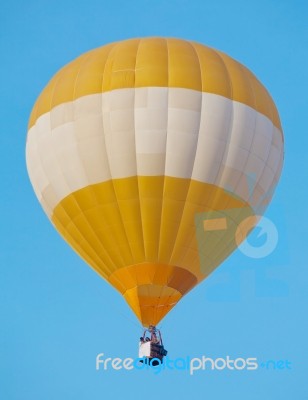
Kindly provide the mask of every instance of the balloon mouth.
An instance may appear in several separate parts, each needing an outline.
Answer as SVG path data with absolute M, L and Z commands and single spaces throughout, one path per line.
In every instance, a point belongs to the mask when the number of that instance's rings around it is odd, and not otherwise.
M 109 277 L 109 281 L 123 296 L 139 320 L 143 327 L 148 327 L 151 325 L 157 325 L 180 300 L 186 294 L 198 283 L 197 277 L 191 272 L 183 268 L 166 264 L 156 263 L 143 263 L 124 267 L 116 271 Z
M 141 285 L 135 288 L 129 290 L 125 293 L 124 297 L 127 302 L 139 320 L 142 326 L 147 328 L 153 325 L 157 325 L 164 317 L 179 301 L 183 296 L 181 293 L 174 289 L 166 286 L 147 284 L 149 285 Z

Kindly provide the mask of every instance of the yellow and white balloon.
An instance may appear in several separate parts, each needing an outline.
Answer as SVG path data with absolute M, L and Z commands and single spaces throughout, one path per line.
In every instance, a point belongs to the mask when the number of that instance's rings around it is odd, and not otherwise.
M 176 39 L 154 38 L 141 38 L 112 43 L 84 54 L 61 69 L 51 80 L 36 101 L 30 118 L 26 149 L 27 168 L 36 195 L 47 215 L 61 235 L 86 262 L 121 293 L 144 326 L 156 325 L 185 294 L 206 277 L 235 247 L 230 246 L 227 230 L 225 240 L 209 251 L 209 261 L 206 270 L 201 268 L 196 234 L 195 215 L 207 211 L 237 209 L 252 216 L 271 199 L 263 194 L 271 192 L 278 182 L 283 162 L 283 135 L 278 113 L 273 101 L 265 88 L 248 69 L 224 53 L 194 42 Z M 255 176 L 255 184 L 252 192 L 247 189 L 247 175 Z M 234 219 L 234 224 L 238 225 L 244 217 L 240 211 Z

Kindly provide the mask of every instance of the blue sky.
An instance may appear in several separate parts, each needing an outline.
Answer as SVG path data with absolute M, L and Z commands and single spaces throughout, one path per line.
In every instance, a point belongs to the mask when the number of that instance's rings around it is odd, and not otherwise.
M 154 399 L 157 395 L 181 400 L 188 398 L 269 400 L 308 399 L 308 388 L 305 355 L 307 355 L 307 218 L 306 213 L 307 191 L 307 71 L 308 7 L 305 1 L 232 1 L 222 0 L 116 1 L 112 2 L 91 0 L 85 2 L 33 0 L 24 1 L 3 1 L 0 25 L 1 69 L 1 95 L 0 142 L 1 184 L 0 266 L 0 398 L 6 400 L 103 399 L 141 398 Z M 151 371 L 95 371 L 95 357 L 100 351 L 111 357 L 136 357 L 141 327 L 120 296 L 79 259 L 54 230 L 38 204 L 28 179 L 25 164 L 25 141 L 29 114 L 36 98 L 51 77 L 59 68 L 85 51 L 118 40 L 133 37 L 158 35 L 192 39 L 224 51 L 251 69 L 270 91 L 279 109 L 285 136 L 285 163 L 281 180 L 266 216 L 274 222 L 279 232 L 279 242 L 274 252 L 264 259 L 252 259 L 237 251 L 208 279 L 185 298 L 161 324 L 165 341 L 171 357 L 257 357 L 260 363 L 270 360 L 289 360 L 292 369 L 279 370 L 260 368 L 256 371 L 198 371 L 191 377 L 187 371 L 166 371 L 156 375 Z M 258 244 L 261 239 L 253 234 L 252 243 Z

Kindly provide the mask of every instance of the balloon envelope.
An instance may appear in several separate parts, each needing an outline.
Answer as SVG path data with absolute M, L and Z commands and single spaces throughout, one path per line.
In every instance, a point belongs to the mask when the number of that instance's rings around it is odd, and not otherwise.
M 265 88 L 247 68 L 223 53 L 197 43 L 177 39 L 146 38 L 128 40 L 107 45 L 84 54 L 61 69 L 50 81 L 37 100 L 30 117 L 26 149 L 27 169 L 36 194 L 47 215 L 61 235 L 86 262 L 121 293 L 144 326 L 156 325 L 184 295 L 205 278 L 232 252 L 246 236 L 240 232 L 247 232 L 247 220 L 253 226 L 259 213 L 268 204 L 280 175 L 283 159 L 283 139 L 280 121 L 275 105 Z

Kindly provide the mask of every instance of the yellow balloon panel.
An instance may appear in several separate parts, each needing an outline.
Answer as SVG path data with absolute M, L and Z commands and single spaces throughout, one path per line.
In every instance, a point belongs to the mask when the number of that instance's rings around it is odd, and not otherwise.
M 39 116 L 49 111 L 57 105 L 91 94 L 126 88 L 145 87 L 178 87 L 213 93 L 247 104 L 270 118 L 278 128 L 281 128 L 279 117 L 275 105 L 263 85 L 242 65 L 223 53 L 197 43 L 178 39 L 150 38 L 132 39 L 107 45 L 84 54 L 61 69 L 49 83 L 38 99 L 30 116 L 29 127 L 33 125 Z
M 228 211 L 234 209 L 238 210 L 234 223 L 239 224 L 245 217 L 254 214 L 246 203 L 224 190 L 216 186 L 186 179 L 167 177 L 146 177 L 142 176 L 115 180 L 94 185 L 80 190 L 67 197 L 55 208 L 52 220 L 56 227 L 68 243 L 102 276 L 121 292 L 140 319 L 143 325 L 158 323 L 158 316 L 163 317 L 177 301 L 210 273 L 236 246 L 233 231 L 226 230 L 223 234 L 223 243 L 217 248 L 212 244 L 205 247 L 207 262 L 206 270 L 200 264 L 195 215 L 212 210 Z M 154 301 L 159 291 L 164 293 L 171 288 L 178 293 L 171 302 L 166 294 L 156 298 L 162 311 L 158 313 Z M 143 295 L 138 298 L 139 287 L 143 288 Z M 136 180 L 140 191 L 136 189 Z

